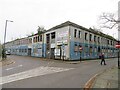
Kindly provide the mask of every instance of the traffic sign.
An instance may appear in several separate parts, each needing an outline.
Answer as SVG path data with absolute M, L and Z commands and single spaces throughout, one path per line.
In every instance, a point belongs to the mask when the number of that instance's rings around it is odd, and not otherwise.
M 116 45 L 115 46 L 116 48 L 120 48 L 120 41 L 117 41 Z
M 118 45 L 115 45 L 116 48 L 120 48 L 120 45 L 116 44 Z

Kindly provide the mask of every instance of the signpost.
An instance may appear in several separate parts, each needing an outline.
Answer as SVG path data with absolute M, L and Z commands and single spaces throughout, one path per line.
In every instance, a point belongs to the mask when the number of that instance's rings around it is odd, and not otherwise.
M 118 69 L 120 69 L 120 60 L 119 62 L 120 54 L 120 41 L 118 41 L 118 42 L 115 46 L 117 49 L 118 47 Z
M 120 45 L 117 45 L 114 47 L 119 48 L 120 48 Z
M 118 67 L 120 70 L 119 59 L 120 54 L 119 56 L 120 52 L 120 23 L 118 23 L 118 44 L 116 44 L 116 48 L 118 48 Z M 118 3 L 118 21 L 120 21 L 120 0 Z
M 81 53 L 83 49 L 81 45 L 79 48 L 80 52 L 80 63 L 82 59 L 81 57 Z

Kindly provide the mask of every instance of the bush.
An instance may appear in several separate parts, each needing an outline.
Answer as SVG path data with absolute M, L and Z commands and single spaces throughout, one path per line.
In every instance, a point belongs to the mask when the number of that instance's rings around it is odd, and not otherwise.
M 2 51 L 2 58 L 5 59 L 6 59 L 6 55 L 5 50 L 4 48 Z

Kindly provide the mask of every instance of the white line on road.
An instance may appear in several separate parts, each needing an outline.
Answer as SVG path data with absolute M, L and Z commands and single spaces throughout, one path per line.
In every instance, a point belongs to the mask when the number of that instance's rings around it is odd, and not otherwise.
M 18 65 L 18 66 L 5 69 L 5 70 L 9 70 L 21 67 L 24 65 Z
M 7 83 L 9 83 L 15 81 L 24 79 L 38 76 L 49 74 L 60 72 L 67 71 L 75 68 L 67 68 L 53 67 L 46 67 L 42 66 L 40 67 L 26 71 L 14 74 L 8 76 L 0 77 L 0 85 Z

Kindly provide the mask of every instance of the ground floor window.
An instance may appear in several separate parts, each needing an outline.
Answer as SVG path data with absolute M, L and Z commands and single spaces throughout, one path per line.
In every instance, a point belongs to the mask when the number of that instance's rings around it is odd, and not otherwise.
M 97 51 L 97 47 L 95 47 L 94 50 L 95 54 Z
M 88 56 L 88 46 L 85 46 L 85 56 Z
M 76 43 L 75 43 L 74 47 L 74 51 L 77 52 L 78 51 L 78 47 Z
M 37 53 L 37 48 L 33 48 L 33 53 Z
M 27 49 L 25 49 L 25 54 L 27 51 Z

